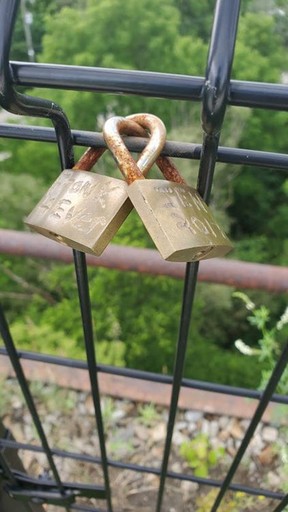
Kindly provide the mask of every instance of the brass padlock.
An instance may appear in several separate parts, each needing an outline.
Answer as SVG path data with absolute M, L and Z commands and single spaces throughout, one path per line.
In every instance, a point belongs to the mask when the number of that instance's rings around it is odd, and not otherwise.
M 187 185 L 172 162 L 166 157 L 158 157 L 156 162 L 167 178 L 169 174 L 172 181 L 145 179 L 143 175 L 139 178 L 139 170 L 122 140 L 114 120 L 110 118 L 104 125 L 103 134 L 108 147 L 112 152 L 128 184 L 128 194 L 134 206 L 141 218 L 146 228 L 163 258 L 169 261 L 180 262 L 190 262 L 224 255 L 231 250 L 232 246 L 228 238 L 216 222 L 208 207 L 196 190 Z
M 78 250 L 99 256 L 113 237 L 133 207 L 127 193 L 127 184 L 125 180 L 101 175 L 89 172 L 92 167 L 106 149 L 97 149 L 90 148 L 72 170 L 64 170 L 27 218 L 25 222 L 30 228 L 54 240 Z M 166 140 L 166 129 L 161 120 L 148 114 L 145 119 L 141 117 L 143 126 L 150 132 L 150 138 L 139 159 L 139 164 L 142 171 L 146 174 L 160 153 Z M 127 121 L 123 118 L 117 118 L 120 131 L 128 134 L 147 135 L 146 131 L 132 120 Z M 139 169 L 138 174 L 143 177 Z

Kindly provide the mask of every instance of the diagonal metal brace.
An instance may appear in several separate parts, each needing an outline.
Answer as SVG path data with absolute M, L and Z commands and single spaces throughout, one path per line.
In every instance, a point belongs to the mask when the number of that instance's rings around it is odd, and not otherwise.
M 78 497 L 102 499 L 106 499 L 106 492 L 104 487 L 86 484 L 63 482 L 65 494 L 60 493 L 56 483 L 52 480 L 45 478 L 35 478 L 28 476 L 21 472 L 17 471 L 12 471 L 14 479 L 17 481 L 17 485 L 8 483 L 3 487 L 10 497 L 19 501 L 45 504 L 49 504 L 62 507 L 73 504 Z

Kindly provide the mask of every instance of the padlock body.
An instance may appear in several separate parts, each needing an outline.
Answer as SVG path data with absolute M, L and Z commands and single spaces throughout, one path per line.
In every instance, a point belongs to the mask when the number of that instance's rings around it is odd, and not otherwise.
M 182 262 L 191 262 L 225 255 L 233 248 L 226 235 L 216 222 L 210 210 L 196 190 L 188 186 L 168 181 L 150 179 L 152 180 L 136 180 L 127 188 L 130 199 L 141 218 L 146 228 L 163 258 L 169 261 Z
M 84 171 L 64 170 L 25 220 L 26 225 L 47 237 L 81 251 L 99 256 L 103 251 L 132 209 L 132 205 L 127 193 L 127 183 L 123 180 Z

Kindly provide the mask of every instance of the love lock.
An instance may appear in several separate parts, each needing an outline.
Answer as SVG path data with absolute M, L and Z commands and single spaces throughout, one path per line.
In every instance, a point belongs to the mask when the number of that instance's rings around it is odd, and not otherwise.
M 117 163 L 128 185 L 127 192 L 130 199 L 142 220 L 146 228 L 163 258 L 169 261 L 182 262 L 190 262 L 224 255 L 232 249 L 230 241 L 215 220 L 210 210 L 196 190 L 186 184 L 171 160 L 165 157 L 159 157 L 156 162 L 165 175 L 170 177 L 171 181 L 150 179 L 146 180 L 135 162 L 124 144 L 118 129 L 117 118 L 111 118 L 104 124 L 103 133 L 107 145 L 112 152 Z M 134 120 L 135 115 L 127 118 Z
M 93 166 L 106 149 L 99 149 L 89 148 L 72 170 L 64 170 L 24 222 L 32 229 L 47 237 L 81 251 L 99 256 L 113 237 L 133 207 L 127 193 L 127 184 L 124 180 L 89 172 Z M 166 139 L 166 129 L 161 120 L 151 115 L 141 114 L 142 127 L 131 119 L 120 118 L 120 131 L 129 134 L 147 136 L 147 129 L 150 135 L 147 145 L 139 157 L 138 164 L 143 173 L 147 173 L 162 150 Z M 139 169 L 138 174 L 143 176 Z M 129 152 L 129 157 L 134 161 Z

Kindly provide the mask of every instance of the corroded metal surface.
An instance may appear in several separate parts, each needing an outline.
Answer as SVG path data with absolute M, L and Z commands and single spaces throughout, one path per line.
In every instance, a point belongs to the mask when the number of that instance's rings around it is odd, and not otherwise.
M 166 140 L 166 130 L 164 125 L 160 119 L 151 114 L 142 113 L 129 116 L 126 118 L 116 116 L 109 119 L 105 124 L 103 128 L 103 136 L 116 161 L 119 168 L 128 184 L 132 183 L 136 180 L 143 180 L 146 173 L 152 166 L 156 159 L 160 155 Z M 150 131 L 151 136 L 140 156 L 136 163 L 123 141 L 121 134 L 126 133 L 140 136 L 147 135 L 146 130 Z M 129 124 L 133 122 L 133 125 Z
M 201 262 L 199 272 L 199 281 L 222 284 L 238 288 L 257 289 L 280 293 L 288 291 L 288 267 L 281 267 L 272 265 L 244 262 L 233 260 L 217 258 Z M 182 263 L 165 262 L 160 256 L 156 250 L 119 246 L 111 244 L 99 258 L 89 255 L 87 257 L 87 263 L 92 266 L 97 266 L 116 269 L 124 271 L 133 271 L 153 275 L 163 275 L 181 280 L 184 276 L 186 266 Z M 36 234 L 11 230 L 0 229 L 0 253 L 10 255 L 40 258 L 72 263 L 72 251 L 68 248 Z
M 99 256 L 111 240 L 132 209 L 132 205 L 127 195 L 127 184 L 125 180 L 89 172 L 93 166 L 106 149 L 100 148 L 96 149 L 91 147 L 87 150 L 74 167 L 74 171 L 67 169 L 62 172 L 30 214 L 25 221 L 30 228 L 49 238 L 83 252 Z M 161 151 L 165 142 L 166 131 L 162 122 L 154 116 L 146 116 L 150 121 L 141 119 L 143 124 L 150 130 L 150 137 L 139 159 L 139 168 L 126 148 L 118 131 L 117 134 L 121 141 L 121 149 L 125 149 L 138 173 L 142 176 L 141 170 L 148 171 Z M 120 123 L 120 132 L 125 133 L 143 135 L 143 129 L 131 119 L 130 121 L 123 119 Z M 129 161 L 126 156 L 127 166 Z
M 172 161 L 164 157 L 159 159 L 159 166 L 170 179 L 177 181 L 151 180 L 144 180 L 139 163 L 144 155 L 144 151 L 136 164 L 120 135 L 120 131 L 126 119 L 135 121 L 143 127 L 151 130 L 160 122 L 157 117 L 146 114 L 137 114 L 126 118 L 112 117 L 106 122 L 103 129 L 104 138 L 116 161 L 128 185 L 127 192 L 132 203 L 161 255 L 165 260 L 177 262 L 191 262 L 214 257 L 223 256 L 233 248 L 228 238 L 217 223 L 209 209 L 196 190 L 186 185 Z M 148 150 L 147 154 L 148 162 L 152 160 Z M 147 149 L 151 143 L 151 138 L 147 145 Z
M 186 184 L 185 180 L 182 177 L 179 172 L 175 165 L 171 159 L 165 156 L 160 155 L 156 161 L 157 165 L 167 180 L 177 183 L 182 184 Z
M 99 148 L 89 147 L 85 152 L 80 158 L 77 163 L 73 166 L 73 170 L 81 170 L 90 171 L 95 164 L 105 151 L 105 148 Z

